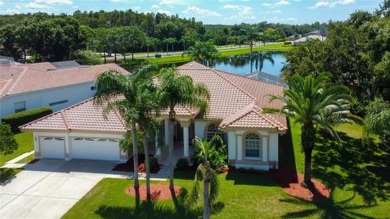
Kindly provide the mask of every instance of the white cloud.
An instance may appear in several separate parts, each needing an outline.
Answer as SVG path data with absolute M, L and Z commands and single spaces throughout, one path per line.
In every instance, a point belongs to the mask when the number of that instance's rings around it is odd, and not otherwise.
M 345 5 L 354 4 L 355 2 L 355 0 L 341 0 L 337 2 L 340 2 L 338 3 Z
M 222 3 L 233 2 L 235 0 L 217 0 Z
M 162 0 L 158 3 L 161 5 L 166 5 L 170 6 L 175 5 L 187 5 L 189 2 L 185 0 Z
M 275 5 L 280 6 L 288 5 L 291 3 L 285 0 L 282 0 L 276 3 L 275 4 Z
M 152 5 L 151 8 L 153 9 L 157 9 L 161 7 L 157 5 L 156 5 Z
M 195 6 L 190 6 L 192 7 L 187 7 L 183 12 L 183 13 L 188 14 L 194 14 L 208 16 L 221 16 L 221 14 L 220 14 L 215 11 L 213 11 L 206 9 L 199 8 Z
M 1 6 L 5 3 L 3 1 L 0 1 L 0 6 Z
M 285 0 L 280 0 L 274 3 L 264 3 L 261 5 L 272 8 L 283 6 L 289 5 L 290 3 L 289 1 Z
M 269 14 L 280 14 L 283 12 L 280 10 L 274 10 L 272 11 L 267 11 L 264 13 Z
M 339 0 L 337 1 L 321 1 L 317 2 L 314 6 L 308 8 L 314 9 L 317 8 L 330 8 L 334 7 L 339 4 L 345 5 L 354 4 L 355 2 L 355 0 Z
M 173 14 L 169 11 L 160 9 L 156 11 L 159 13 L 170 15 Z
M 138 11 L 142 8 L 138 6 L 130 8 L 134 11 Z
M 34 0 L 35 3 L 42 3 L 50 5 L 55 4 L 65 4 L 69 5 L 73 4 L 73 1 L 71 0 Z
M 28 2 L 30 3 L 26 4 L 26 8 L 31 9 L 38 9 L 36 10 L 44 9 L 48 9 L 52 7 L 50 6 L 45 4 L 41 4 L 34 2 Z
M 228 5 L 224 5 L 223 8 L 226 9 L 237 9 L 241 7 L 240 5 L 234 5 L 226 4 Z

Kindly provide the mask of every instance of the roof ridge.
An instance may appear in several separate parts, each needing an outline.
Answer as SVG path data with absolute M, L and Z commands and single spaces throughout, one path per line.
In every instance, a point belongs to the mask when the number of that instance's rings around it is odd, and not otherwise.
M 68 122 L 66 118 L 66 115 L 65 114 L 62 110 L 60 111 L 59 112 L 64 121 L 65 128 L 68 130 L 70 130 Z
M 8 90 L 6 94 L 7 96 L 14 88 L 24 75 L 25 73 L 28 69 L 27 67 L 22 67 L 24 68 L 23 71 L 14 82 L 10 88 Z
M 60 111 L 56 111 L 58 112 L 54 112 L 50 114 L 43 117 L 37 119 L 25 124 L 18 127 L 18 128 L 23 127 L 29 126 L 30 124 L 42 121 L 43 120 L 56 115 L 62 112 Z M 64 122 L 65 124 L 65 121 Z M 66 127 L 66 124 L 65 125 Z
M 222 127 L 225 127 L 229 125 L 242 118 L 250 112 L 253 110 L 250 108 L 256 107 L 255 102 L 251 102 L 251 103 L 242 108 L 238 110 L 234 113 L 226 117 L 224 120 L 226 119 L 227 121 L 225 124 L 223 120 L 221 123 Z M 247 107 L 248 109 L 248 110 L 246 109 Z M 244 111 L 245 110 L 247 111 Z
M 255 101 L 258 99 L 256 98 L 250 94 L 245 90 L 238 85 L 230 81 L 221 74 L 221 73 L 216 70 L 212 68 L 209 68 L 219 76 L 232 85 L 244 93 L 248 96 L 252 98 Z
M 234 76 L 240 77 L 246 79 L 260 83 L 263 83 L 275 86 L 282 87 L 284 87 L 273 83 L 272 83 L 264 81 L 262 81 L 251 78 L 245 76 L 232 73 L 221 70 L 215 69 L 216 71 L 227 74 Z
M 128 128 L 127 126 L 124 122 L 124 120 L 120 114 L 117 113 L 120 113 L 116 111 L 118 110 L 113 110 L 115 114 L 123 126 L 125 130 L 128 130 L 129 126 Z
M 272 119 L 274 122 L 275 123 L 276 123 L 278 128 L 281 127 L 287 129 L 287 127 L 286 127 L 275 118 L 271 115 L 273 114 L 266 113 L 268 114 L 263 114 L 261 112 L 260 114 L 264 116 L 264 118 L 268 120 L 269 121 L 269 119 L 267 119 L 267 118 L 268 117 Z M 264 115 L 268 115 L 267 116 L 266 118 L 266 116 Z M 262 108 L 261 109 L 262 111 Z

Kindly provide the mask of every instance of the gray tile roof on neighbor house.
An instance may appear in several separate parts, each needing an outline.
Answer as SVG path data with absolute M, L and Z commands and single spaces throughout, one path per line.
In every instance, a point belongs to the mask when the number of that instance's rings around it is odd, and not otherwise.
M 107 70 L 115 70 L 125 74 L 130 74 L 126 70 L 115 64 L 106 64 L 91 66 L 81 66 L 77 63 L 73 61 L 68 62 L 64 62 L 64 64 L 47 62 L 30 64 L 4 65 L 0 65 L 0 99 L 6 96 L 11 95 L 30 92 L 59 87 L 72 85 L 95 81 L 98 75 Z

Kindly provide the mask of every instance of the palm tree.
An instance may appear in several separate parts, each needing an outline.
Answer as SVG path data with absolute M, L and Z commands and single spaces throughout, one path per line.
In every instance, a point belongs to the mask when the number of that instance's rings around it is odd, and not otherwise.
M 381 98 L 375 98 L 375 100 L 371 102 L 370 103 L 366 108 L 365 127 L 364 125 L 365 131 L 365 138 L 368 138 L 370 133 L 376 134 L 378 135 L 384 144 L 390 145 L 390 103 L 386 101 Z
M 198 108 L 200 112 L 207 112 L 209 104 L 210 95 L 207 88 L 204 84 L 194 84 L 192 78 L 188 76 L 182 76 L 177 73 L 176 69 L 172 68 L 167 69 L 162 69 L 159 75 L 160 84 L 159 91 L 159 97 L 160 103 L 162 108 L 169 108 L 169 132 L 170 136 L 169 149 L 170 182 L 170 189 L 173 190 L 174 188 L 173 175 L 173 149 L 174 145 L 173 138 L 173 133 L 175 118 L 175 112 L 174 108 L 178 105 L 184 105 L 189 107 Z
M 251 62 L 255 61 L 255 65 L 257 69 L 257 71 L 261 71 L 263 67 L 264 63 L 266 60 L 269 61 L 273 66 L 274 64 L 274 59 L 272 58 L 272 54 L 271 52 L 267 52 L 259 51 L 260 52 L 255 52 L 253 55 Z M 252 62 L 251 64 L 251 69 L 252 67 Z M 252 68 L 251 71 L 252 73 Z
M 352 98 L 349 94 L 348 88 L 344 86 L 331 84 L 329 75 L 325 74 L 321 74 L 316 77 L 310 75 L 304 78 L 299 75 L 295 75 L 285 78 L 289 88 L 283 91 L 284 96 L 270 95 L 270 101 L 279 100 L 283 102 L 284 106 L 280 109 L 264 109 L 264 112 L 281 112 L 290 117 L 294 118 L 296 123 L 301 124 L 301 143 L 305 158 L 304 179 L 301 183 L 301 187 L 310 187 L 313 185 L 311 179 L 311 161 L 312 151 L 315 145 L 316 135 L 320 129 L 328 131 L 332 136 L 338 139 L 338 135 L 333 128 L 335 124 L 351 122 L 357 119 L 350 113 L 349 109 Z
M 259 36 L 257 31 L 256 28 L 252 27 L 248 27 L 242 30 L 244 33 L 246 40 L 250 47 L 250 56 L 252 59 L 253 49 L 253 44 L 255 43 L 253 43 Z
M 199 191 L 200 187 L 199 182 L 202 181 L 204 182 L 203 193 L 204 202 L 203 205 L 203 218 L 206 219 L 210 218 L 211 208 L 210 204 L 215 200 L 218 195 L 219 191 L 219 183 L 216 171 L 211 167 L 210 160 L 210 155 L 217 152 L 216 145 L 215 141 L 219 141 L 220 144 L 223 144 L 222 139 L 216 134 L 210 141 L 202 140 L 198 137 L 193 140 L 195 145 L 199 151 L 198 155 L 198 159 L 202 162 L 197 168 L 195 176 L 195 183 L 192 192 L 191 197 L 191 201 L 195 203 L 198 201 L 199 195 Z
M 198 42 L 200 41 L 196 42 L 194 46 L 191 46 L 188 50 L 188 54 L 191 58 L 192 59 L 198 62 L 204 61 L 202 62 L 207 62 L 207 65 L 209 65 L 211 61 L 212 61 L 218 58 L 219 55 L 217 50 L 212 42 Z
M 137 141 L 136 122 L 137 114 L 134 107 L 134 104 L 136 100 L 136 91 L 133 82 L 129 77 L 122 74 L 116 71 L 110 70 L 99 75 L 95 82 L 97 89 L 94 99 L 94 104 L 101 105 L 105 105 L 103 112 L 103 116 L 107 118 L 108 113 L 114 110 L 118 111 L 123 118 L 127 127 L 128 131 L 127 136 L 132 135 L 133 146 L 134 184 L 134 188 L 137 189 L 139 188 L 138 172 L 138 148 Z M 117 98 L 122 96 L 124 98 Z
M 162 41 L 165 43 L 166 43 L 167 53 L 168 56 L 169 49 L 168 48 L 169 44 L 172 44 L 172 53 L 173 51 L 173 45 L 176 41 L 176 39 L 171 37 L 172 38 L 167 38 Z
M 132 74 L 132 79 L 136 87 L 136 94 L 135 99 L 137 100 L 133 103 L 137 113 L 136 122 L 139 128 L 143 135 L 143 141 L 145 158 L 146 180 L 146 189 L 147 201 L 151 201 L 150 186 L 150 173 L 149 156 L 148 139 L 155 134 L 158 124 L 156 117 L 159 116 L 160 111 L 160 107 L 157 94 L 157 87 L 153 81 L 153 76 L 155 76 L 158 69 L 158 65 L 147 65 L 136 71 Z

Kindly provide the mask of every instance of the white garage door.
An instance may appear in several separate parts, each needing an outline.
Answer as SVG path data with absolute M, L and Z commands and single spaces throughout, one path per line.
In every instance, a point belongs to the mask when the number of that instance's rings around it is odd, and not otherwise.
M 72 138 L 72 158 L 84 159 L 103 160 L 113 160 L 118 161 L 120 158 L 119 141 L 115 139 L 106 139 L 100 138 L 102 139 L 92 138 Z
M 65 156 L 65 149 L 64 138 L 40 137 L 40 147 L 41 157 L 44 158 L 52 158 L 63 159 Z

